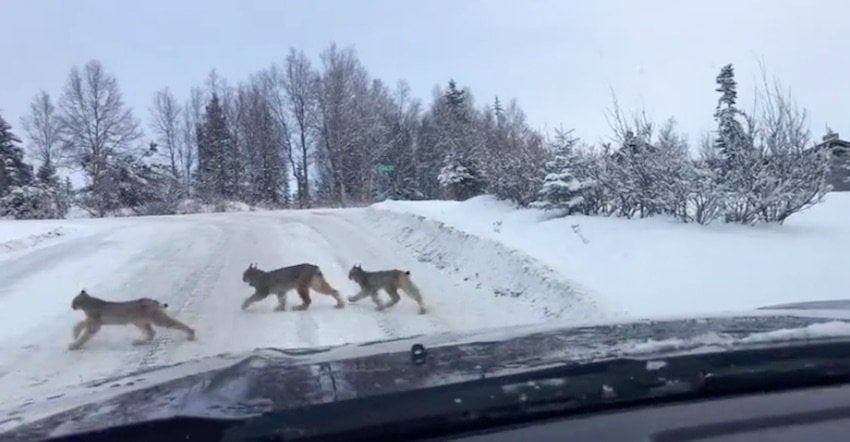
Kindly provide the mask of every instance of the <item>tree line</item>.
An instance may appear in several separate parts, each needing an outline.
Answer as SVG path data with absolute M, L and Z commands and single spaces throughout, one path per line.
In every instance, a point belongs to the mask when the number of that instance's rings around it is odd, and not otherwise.
M 0 115 L 0 215 L 22 218 L 62 218 L 73 204 L 99 217 L 117 213 L 166 214 L 193 210 L 191 204 L 222 205 L 233 200 L 268 208 L 361 205 L 384 199 L 466 199 L 486 192 L 524 207 L 539 207 L 560 214 L 635 216 L 671 215 L 683 221 L 707 223 L 715 219 L 745 223 L 784 221 L 786 217 L 819 201 L 827 191 L 828 153 L 811 148 L 805 114 L 777 88 L 765 89 L 761 106 L 750 114 L 738 109 L 733 67 L 724 67 L 718 78 L 717 130 L 701 144 L 700 154 L 694 156 L 686 138 L 677 133 L 673 119 L 658 127 L 641 114 L 627 118 L 616 104 L 611 114 L 613 141 L 597 147 L 583 143 L 564 130 L 548 135 L 532 128 L 515 100 L 504 104 L 498 97 L 479 107 L 470 89 L 451 80 L 435 88 L 429 105 L 414 97 L 403 80 L 392 87 L 370 76 L 353 49 L 330 45 L 314 64 L 303 52 L 291 49 L 285 58 L 233 85 L 212 70 L 204 84 L 190 89 L 182 99 L 166 87 L 155 93 L 148 111 L 149 135 L 122 96 L 117 80 L 96 60 L 72 69 L 57 101 L 43 90 L 34 97 L 29 114 L 20 121 L 28 140 L 23 144 Z M 57 175 L 57 166 L 79 169 L 85 177 L 85 187 L 74 189 Z M 39 165 L 37 172 L 24 159 L 22 143 Z

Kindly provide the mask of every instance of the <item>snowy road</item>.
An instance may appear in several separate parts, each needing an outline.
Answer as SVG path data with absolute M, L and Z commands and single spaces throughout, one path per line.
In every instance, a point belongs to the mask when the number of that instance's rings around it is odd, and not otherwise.
M 404 245 L 397 232 L 386 230 L 369 209 L 236 213 L 165 217 L 61 221 L 62 229 L 72 233 L 47 240 L 31 248 L 0 254 L 0 403 L 8 404 L 40 399 L 67 386 L 136 371 L 145 367 L 179 362 L 210 355 L 254 349 L 259 347 L 302 348 L 382 339 L 428 333 L 540 322 L 551 319 L 553 311 L 570 311 L 568 307 L 581 304 L 572 316 L 585 319 L 598 308 L 591 303 L 575 304 L 576 300 L 557 292 L 539 302 L 501 287 L 507 275 L 487 274 L 487 268 L 498 268 L 499 253 L 482 252 L 482 262 L 453 262 L 451 255 L 425 256 Z M 242 271 L 253 261 L 263 270 L 303 262 L 317 263 L 330 282 L 346 297 L 358 291 L 356 285 L 347 279 L 348 268 L 358 263 L 369 269 L 397 267 L 410 270 L 432 312 L 418 316 L 416 305 L 406 298 L 390 311 L 377 312 L 368 299 L 337 311 L 331 297 L 315 294 L 313 304 L 307 312 L 273 312 L 273 298 L 240 312 L 239 305 L 253 290 L 241 281 Z M 70 309 L 71 298 L 83 287 L 96 296 L 117 300 L 149 296 L 168 303 L 170 313 L 197 329 L 198 341 L 188 342 L 181 333 L 161 330 L 152 345 L 137 347 L 129 345 L 139 332 L 131 327 L 105 327 L 82 351 L 68 352 L 72 324 L 82 316 Z M 441 241 L 438 237 L 427 236 L 428 243 Z M 290 294 L 290 305 L 297 301 Z

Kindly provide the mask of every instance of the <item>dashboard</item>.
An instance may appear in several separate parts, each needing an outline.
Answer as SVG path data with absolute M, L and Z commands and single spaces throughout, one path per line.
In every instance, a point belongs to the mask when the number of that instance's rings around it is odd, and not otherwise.
M 845 442 L 850 440 L 850 384 L 768 393 L 683 402 L 604 412 L 524 424 L 455 437 L 450 440 L 471 442 L 496 441 L 581 441 L 724 442 L 760 441 L 783 442 Z

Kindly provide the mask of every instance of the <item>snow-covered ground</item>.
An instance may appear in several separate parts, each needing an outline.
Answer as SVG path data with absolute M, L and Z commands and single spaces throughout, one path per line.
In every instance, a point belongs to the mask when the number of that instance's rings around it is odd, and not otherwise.
M 0 409 L 51 397 L 69 401 L 70 386 L 95 382 L 150 367 L 264 347 L 305 348 L 436 333 L 528 324 L 589 323 L 634 317 L 712 314 L 790 302 L 846 298 L 850 283 L 843 270 L 850 261 L 850 195 L 832 194 L 827 202 L 789 220 L 785 226 L 686 225 L 663 219 L 630 220 L 592 217 L 550 218 L 537 210 L 519 210 L 485 196 L 465 202 L 387 202 L 361 209 L 229 213 L 155 217 L 45 221 L 0 221 Z M 351 265 L 362 264 L 367 270 L 390 268 L 410 269 L 431 311 L 420 316 L 414 303 L 406 299 L 389 311 L 377 312 L 368 298 L 338 311 L 329 297 L 317 294 L 308 312 L 274 312 L 272 299 L 241 312 L 240 302 L 253 291 L 241 281 L 242 270 L 255 261 L 264 270 L 306 261 L 319 265 L 331 283 L 347 297 L 358 289 L 346 276 Z M 130 343 L 140 332 L 130 327 L 106 327 L 82 351 L 68 351 L 72 326 L 82 315 L 70 309 L 70 301 L 82 287 L 103 298 L 123 300 L 146 296 L 166 301 L 172 314 L 198 329 L 198 341 L 187 342 L 182 334 L 161 330 L 153 344 L 134 348 Z M 773 334 L 762 339 L 847 335 L 846 323 L 835 323 Z M 676 347 L 674 343 L 637 342 L 634 349 Z M 0 429 L 23 421 L 0 423 Z
M 447 201 L 407 202 L 390 201 L 377 204 L 375 208 L 427 217 L 464 232 L 496 241 L 533 257 L 590 291 L 610 311 L 636 317 L 697 314 L 737 311 L 773 304 L 812 300 L 850 298 L 850 279 L 847 272 L 850 265 L 850 193 L 831 193 L 824 203 L 792 217 L 783 225 L 749 227 L 719 223 L 708 226 L 685 224 L 662 218 L 629 220 L 620 218 L 573 216 L 553 219 L 539 210 L 517 210 L 509 204 L 486 196 L 459 203 Z
M 425 229 L 425 220 L 365 209 L 206 214 L 178 216 L 50 221 L 0 221 L 0 244 L 14 245 L 0 254 L 0 408 L 63 392 L 66 387 L 143 369 L 228 352 L 238 352 L 262 347 L 303 348 L 388 339 L 420 334 L 546 322 L 555 319 L 573 320 L 609 317 L 606 308 L 552 271 L 498 244 L 438 228 Z M 239 305 L 253 291 L 240 278 L 248 263 L 258 263 L 263 270 L 307 261 L 319 265 L 329 281 L 347 297 L 357 292 L 357 286 L 346 277 L 353 264 L 361 264 L 368 270 L 395 268 L 410 270 L 431 311 L 426 315 L 417 315 L 417 306 L 407 298 L 389 311 L 378 312 L 368 298 L 338 311 L 330 297 L 316 294 L 308 312 L 275 312 L 273 298 L 241 312 Z M 171 313 L 197 329 L 198 341 L 188 342 L 181 333 L 161 330 L 152 345 L 133 347 L 129 343 L 141 333 L 133 327 L 106 327 L 80 351 L 68 351 L 72 326 L 83 315 L 70 309 L 70 301 L 83 287 L 95 296 L 118 301 L 147 296 L 166 302 Z M 290 305 L 296 304 L 295 295 L 290 293 Z

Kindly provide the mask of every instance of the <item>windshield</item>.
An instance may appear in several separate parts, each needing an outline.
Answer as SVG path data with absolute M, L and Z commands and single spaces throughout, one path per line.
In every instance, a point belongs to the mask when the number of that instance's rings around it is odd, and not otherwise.
M 789 321 L 747 329 L 721 335 L 698 323 L 664 328 L 665 337 L 621 329 L 598 343 L 616 349 L 592 355 L 712 345 L 747 338 L 747 331 L 770 332 L 742 342 L 849 335 L 848 328 L 831 314 L 850 291 L 845 269 L 850 261 L 850 84 L 847 77 L 846 3 L 838 2 L 666 2 L 453 1 L 289 2 L 255 1 L 157 2 L 4 1 L 0 51 L 0 227 L 0 431 L 70 407 L 72 398 L 100 399 L 159 379 L 140 375 L 162 367 L 183 367 L 168 376 L 225 366 L 258 348 L 298 353 L 420 335 L 436 346 L 487 328 L 489 340 L 538 327 L 582 327 L 639 320 L 759 315 L 816 307 L 825 324 Z

